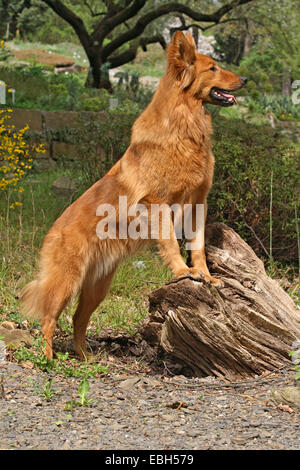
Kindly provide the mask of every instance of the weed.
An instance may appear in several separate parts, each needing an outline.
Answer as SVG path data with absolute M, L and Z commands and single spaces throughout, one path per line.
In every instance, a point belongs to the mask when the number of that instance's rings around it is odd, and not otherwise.
M 79 407 L 88 406 L 92 405 L 93 399 L 87 397 L 88 394 L 90 390 L 90 386 L 89 382 L 85 377 L 80 383 L 78 387 L 78 391 L 79 401 L 73 400 L 66 402 L 66 410 L 71 412 L 73 408 L 76 407 L 81 406 Z
M 85 378 L 80 383 L 78 387 L 78 393 L 80 400 L 80 406 L 87 406 L 91 404 L 93 400 L 89 398 L 87 398 L 87 394 L 89 393 L 90 389 L 89 381 Z
M 67 377 L 76 377 L 86 379 L 108 372 L 108 366 L 104 366 L 101 364 L 95 364 L 87 362 L 80 362 L 75 359 L 69 359 L 69 353 L 57 353 L 57 358 L 50 360 L 43 354 L 45 342 L 39 338 L 33 340 L 33 345 L 30 349 L 24 346 L 19 347 L 15 352 L 15 356 L 18 361 L 30 362 L 37 368 L 43 371 L 47 372 L 51 371 Z
M 289 353 L 289 356 L 291 356 L 293 364 L 294 364 L 293 370 L 297 371 L 296 372 L 295 376 L 295 380 L 299 380 L 300 378 L 300 349 L 295 349 Z M 298 340 L 297 342 L 297 346 L 300 346 L 300 342 Z
M 58 393 L 52 388 L 53 380 L 54 379 L 50 379 L 44 378 L 42 385 L 41 387 L 36 380 L 30 379 L 30 382 L 34 385 L 35 389 L 35 390 L 40 396 L 44 397 L 46 401 L 50 402 L 55 393 Z

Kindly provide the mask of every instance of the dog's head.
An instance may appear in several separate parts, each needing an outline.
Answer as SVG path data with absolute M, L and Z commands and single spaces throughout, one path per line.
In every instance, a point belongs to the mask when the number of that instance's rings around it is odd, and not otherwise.
M 232 93 L 243 87 L 247 83 L 247 78 L 225 70 L 220 67 L 213 59 L 205 55 L 198 54 L 194 40 L 190 32 L 185 35 L 180 31 L 177 31 L 174 35 L 171 43 L 168 49 L 168 74 L 177 81 L 179 87 L 191 96 L 205 103 L 209 103 L 222 106 L 231 106 L 237 103 L 235 96 Z

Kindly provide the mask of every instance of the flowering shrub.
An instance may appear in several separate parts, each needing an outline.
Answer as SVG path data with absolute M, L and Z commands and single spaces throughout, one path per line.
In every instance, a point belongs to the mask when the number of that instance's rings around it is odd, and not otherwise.
M 15 192 L 22 193 L 24 190 L 22 186 L 22 181 L 27 171 L 31 169 L 33 160 L 32 155 L 33 153 L 46 152 L 42 144 L 32 147 L 24 140 L 24 133 L 30 128 L 27 124 L 23 129 L 16 131 L 14 125 L 10 125 L 6 122 L 11 117 L 12 109 L 6 109 L 4 110 L 0 110 L 0 191 L 6 191 L 11 190 Z M 13 208 L 22 204 L 19 202 L 15 202 L 9 207 Z
M 0 43 L 0 60 L 3 61 L 7 59 L 11 54 L 9 50 L 5 47 L 5 43 L 4 40 L 1 40 Z

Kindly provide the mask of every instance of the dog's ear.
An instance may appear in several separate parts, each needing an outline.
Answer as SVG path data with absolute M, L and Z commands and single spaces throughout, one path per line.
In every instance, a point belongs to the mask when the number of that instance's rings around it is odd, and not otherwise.
M 196 53 L 196 46 L 195 41 L 191 33 L 189 32 L 187 32 L 185 36 L 186 40 L 188 41 L 195 51 Z
M 174 35 L 168 49 L 168 60 L 169 68 L 175 76 L 175 77 L 181 81 L 182 88 L 188 87 L 194 78 L 194 63 L 196 59 L 196 48 L 194 40 L 191 34 L 187 32 L 186 36 L 182 31 L 177 31 Z

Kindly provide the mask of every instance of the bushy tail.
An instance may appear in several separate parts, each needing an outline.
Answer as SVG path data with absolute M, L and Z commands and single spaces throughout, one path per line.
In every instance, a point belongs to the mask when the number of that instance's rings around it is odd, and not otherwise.
M 21 310 L 23 314 L 27 317 L 31 319 L 41 319 L 43 315 L 42 306 L 40 300 L 40 288 L 38 280 L 34 280 L 25 286 L 21 293 L 20 297 L 21 305 Z

